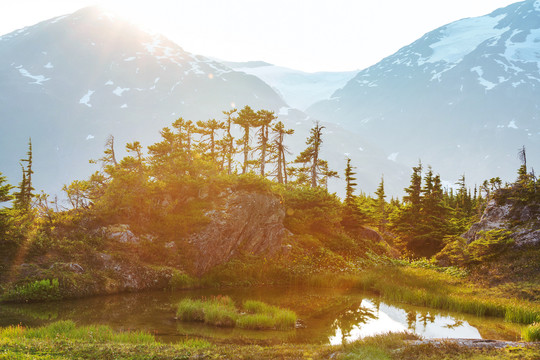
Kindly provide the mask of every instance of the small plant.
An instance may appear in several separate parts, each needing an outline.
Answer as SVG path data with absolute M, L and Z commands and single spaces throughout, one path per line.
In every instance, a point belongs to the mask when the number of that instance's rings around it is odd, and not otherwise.
M 535 322 L 522 330 L 522 336 L 523 340 L 531 342 L 536 341 L 540 341 L 540 322 Z

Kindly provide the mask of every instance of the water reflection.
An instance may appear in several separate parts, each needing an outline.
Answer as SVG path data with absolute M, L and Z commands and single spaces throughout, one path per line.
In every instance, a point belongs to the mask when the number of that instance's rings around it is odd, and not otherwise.
M 0 305 L 0 326 L 20 324 L 27 326 L 37 326 L 59 320 L 71 319 L 82 325 L 89 324 L 106 324 L 118 330 L 134 329 L 147 331 L 156 335 L 160 341 L 175 342 L 184 337 L 201 337 L 214 341 L 270 344 L 275 343 L 302 343 L 339 344 L 356 340 L 367 336 L 394 331 L 411 331 L 427 338 L 489 338 L 512 340 L 519 336 L 519 327 L 504 323 L 502 319 L 489 319 L 455 313 L 451 314 L 430 309 L 385 303 L 363 293 L 332 289 L 326 289 L 267 287 L 268 288 L 214 289 L 172 292 L 151 292 L 135 294 L 125 294 L 41 304 Z M 288 331 L 261 331 L 217 328 L 198 323 L 185 323 L 175 320 L 176 305 L 183 297 L 197 298 L 219 295 L 229 295 L 238 305 L 248 299 L 263 301 L 273 305 L 294 310 L 306 327 Z
M 364 299 L 356 310 L 347 312 L 358 315 L 349 319 L 353 321 L 341 321 L 337 318 L 333 326 L 335 333 L 329 337 L 329 344 L 336 345 L 354 341 L 369 336 L 391 332 L 409 331 L 427 338 L 458 338 L 483 339 L 478 330 L 463 319 L 458 319 L 449 316 L 437 315 L 430 311 L 418 313 L 414 310 L 407 311 L 397 307 Z

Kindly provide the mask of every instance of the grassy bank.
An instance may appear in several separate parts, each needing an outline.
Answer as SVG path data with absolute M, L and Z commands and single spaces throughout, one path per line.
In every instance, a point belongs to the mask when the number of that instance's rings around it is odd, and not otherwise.
M 67 321 L 52 324 L 42 328 L 30 329 L 18 326 L 14 327 L 0 328 L 0 359 L 36 359 L 40 360 L 59 359 L 128 359 L 132 360 L 169 359 L 199 359 L 203 358 L 216 359 L 330 359 L 348 360 L 357 359 L 383 359 L 387 360 L 400 359 L 429 359 L 438 358 L 450 360 L 473 359 L 492 360 L 520 359 L 531 360 L 540 358 L 540 347 L 493 349 L 475 349 L 462 346 L 450 342 L 436 345 L 430 343 L 418 345 L 411 343 L 418 337 L 408 334 L 388 334 L 371 337 L 343 346 L 292 344 L 272 346 L 240 345 L 229 344 L 225 345 L 213 345 L 203 340 L 191 339 L 172 344 L 163 344 L 156 341 L 151 335 L 139 332 L 135 333 L 120 333 L 103 326 L 76 326 L 71 322 Z

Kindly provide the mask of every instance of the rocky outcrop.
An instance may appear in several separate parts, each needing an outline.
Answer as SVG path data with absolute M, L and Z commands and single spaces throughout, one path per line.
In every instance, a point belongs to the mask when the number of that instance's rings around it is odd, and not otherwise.
M 540 244 L 540 205 L 534 203 L 525 205 L 517 203 L 511 200 L 507 200 L 504 204 L 499 204 L 494 200 L 490 200 L 482 216 L 480 221 L 472 225 L 468 231 L 462 235 L 470 243 L 478 239 L 481 231 L 504 229 L 510 230 L 516 246 L 535 245 Z
M 255 192 L 240 191 L 230 193 L 225 199 L 222 205 L 207 214 L 211 221 L 205 228 L 193 235 L 188 239 L 198 255 L 194 265 L 196 274 L 201 275 L 215 266 L 224 263 L 241 253 L 260 254 L 271 256 L 281 251 L 283 238 L 286 232 L 283 222 L 285 215 L 285 210 L 279 198 L 271 194 Z

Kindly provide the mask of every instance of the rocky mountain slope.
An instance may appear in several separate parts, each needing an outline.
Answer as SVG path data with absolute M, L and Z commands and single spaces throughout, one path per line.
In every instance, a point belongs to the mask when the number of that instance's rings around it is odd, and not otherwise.
M 442 173 L 443 179 L 456 179 L 462 172 L 467 175 L 470 184 L 495 176 L 501 176 L 506 180 L 514 180 L 514 173 L 517 166 L 516 151 L 524 144 L 532 155 L 540 152 L 540 0 L 527 0 L 497 10 L 485 16 L 460 20 L 438 28 L 371 67 L 360 72 L 341 89 L 335 92 L 331 98 L 311 106 L 306 112 L 311 116 L 341 124 L 377 141 L 387 152 L 389 158 L 413 165 L 420 158 Z

